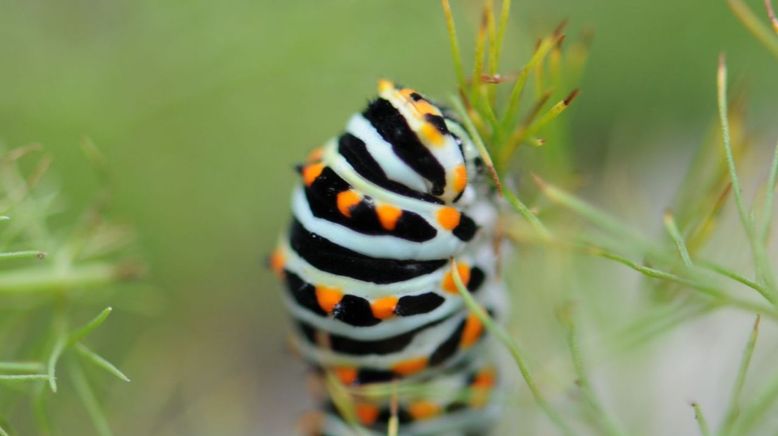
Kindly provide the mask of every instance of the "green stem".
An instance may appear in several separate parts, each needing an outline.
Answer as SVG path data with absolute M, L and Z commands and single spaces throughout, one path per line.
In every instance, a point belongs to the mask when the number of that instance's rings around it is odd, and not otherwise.
M 725 153 L 727 166 L 732 185 L 732 189 L 741 223 L 748 238 L 757 272 L 757 276 L 764 282 L 770 294 L 776 296 L 776 286 L 765 250 L 756 233 L 753 220 L 746 209 L 742 194 L 742 190 L 737 173 L 732 149 L 728 116 L 727 89 L 727 69 L 723 55 L 720 59 L 717 77 L 717 92 L 718 108 L 722 132 L 723 145 Z
M 586 370 L 578 339 L 577 328 L 572 307 L 568 306 L 561 314 L 562 321 L 567 327 L 567 333 L 566 337 L 577 379 L 577 382 L 583 395 L 583 399 L 593 414 L 604 434 L 611 436 L 616 436 L 624 434 L 618 428 L 615 423 L 607 413 L 594 392 Z
M 102 436 L 111 436 L 112 432 L 101 406 L 80 366 L 77 362 L 72 362 L 68 367 L 70 375 L 74 388 L 90 417 L 97 433 Z
M 733 12 L 746 28 L 774 55 L 778 57 L 778 37 L 757 17 L 743 1 L 739 0 L 728 0 L 728 4 Z
M 759 332 L 760 321 L 761 317 L 757 315 L 750 335 L 743 352 L 736 379 L 730 396 L 730 400 L 727 414 L 721 430 L 721 435 L 726 435 L 730 433 L 740 413 L 740 401 L 741 395 L 755 347 Z
M 773 208 L 774 196 L 778 179 L 778 143 L 776 143 L 766 189 L 764 202 L 762 222 L 760 226 L 759 237 L 763 244 L 767 244 L 768 241 L 773 214 Z
M 484 326 L 488 332 L 498 339 L 508 350 L 516 363 L 524 380 L 538 405 L 563 434 L 571 436 L 575 434 L 572 430 L 562 418 L 550 405 L 545 398 L 536 384 L 523 357 L 523 353 L 518 345 L 502 327 L 498 326 L 488 314 L 475 300 L 465 286 L 459 273 L 454 258 L 450 261 L 453 280 L 466 306 L 480 321 Z
M 120 268 L 108 263 L 93 263 L 63 270 L 39 267 L 14 270 L 0 273 L 0 293 L 30 293 L 66 290 L 78 287 L 93 287 L 108 284 L 121 277 Z
M 27 251 L 7 252 L 0 253 L 0 261 L 5 260 L 31 259 L 33 258 L 42 259 L 46 257 L 46 253 L 41 251 L 35 250 L 25 250 Z
M 666 272 L 639 264 L 620 255 L 595 248 L 591 253 L 623 264 L 649 277 L 670 281 L 695 289 L 717 301 L 726 303 L 732 306 L 740 308 L 749 311 L 766 315 L 773 319 L 778 320 L 778 311 L 774 307 L 761 305 L 753 302 L 728 295 L 727 293 L 720 289 Z
M 701 435 L 704 436 L 709 436 L 711 435 L 710 431 L 709 426 L 705 417 L 699 404 L 695 402 L 691 404 L 694 411 L 695 419 L 697 420 Z
M 693 265 L 690 255 L 684 240 L 678 228 L 671 212 L 666 211 L 664 215 L 664 224 L 668 233 L 673 240 L 681 258 L 687 267 L 692 267 Z
M 464 94 L 466 87 L 466 82 L 462 60 L 456 32 L 456 27 L 452 11 L 448 0 L 441 0 L 441 4 L 446 22 L 453 62 L 456 76 L 460 92 Z

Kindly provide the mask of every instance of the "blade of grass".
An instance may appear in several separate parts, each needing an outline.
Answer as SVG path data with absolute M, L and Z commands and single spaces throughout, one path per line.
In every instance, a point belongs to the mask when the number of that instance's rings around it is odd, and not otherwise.
M 778 39 L 768 26 L 764 24 L 742 0 L 728 0 L 728 4 L 735 15 L 741 22 L 773 55 L 778 56 Z
M 708 423 L 699 404 L 694 401 L 691 405 L 694 411 L 694 415 L 699 427 L 700 432 L 702 436 L 709 436 L 711 435 Z
M 748 371 L 758 337 L 761 317 L 757 314 L 750 335 L 743 352 L 736 379 L 733 385 L 728 408 L 720 433 L 725 436 L 730 433 L 740 413 L 740 400 L 746 377 Z
M 125 382 L 130 382 L 130 379 L 120 370 L 110 362 L 81 343 L 77 343 L 75 347 L 76 351 L 85 359 L 89 362 L 104 370 Z
M 459 88 L 460 93 L 464 93 L 466 89 L 466 83 L 462 59 L 457 36 L 455 23 L 452 11 L 448 0 L 441 0 L 441 4 L 445 19 L 449 38 L 450 46 L 455 73 Z
M 0 436 L 10 436 L 8 432 L 1 426 L 0 427 Z
M 102 436 L 111 436 L 112 432 L 109 425 L 106 417 L 99 402 L 96 397 L 92 388 L 89 383 L 80 366 L 75 360 L 68 367 L 71 379 L 75 390 L 77 394 L 88 414 L 97 433 Z
M 571 435 L 575 434 L 565 421 L 562 418 L 550 405 L 545 398 L 536 384 L 523 357 L 523 353 L 518 345 L 502 327 L 498 326 L 488 314 L 475 300 L 465 286 L 459 273 L 455 260 L 451 257 L 450 262 L 453 280 L 468 310 L 475 315 L 484 326 L 487 331 L 501 342 L 509 351 L 537 404 L 546 415 L 558 428 L 564 435 Z

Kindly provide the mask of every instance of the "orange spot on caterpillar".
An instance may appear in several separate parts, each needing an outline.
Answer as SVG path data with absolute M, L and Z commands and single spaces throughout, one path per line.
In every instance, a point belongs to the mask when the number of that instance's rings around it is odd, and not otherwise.
M 394 89 L 394 83 L 388 80 L 382 79 L 378 81 L 378 92 L 381 93 Z
M 421 357 L 402 361 L 396 364 L 392 368 L 393 372 L 399 375 L 406 376 L 414 374 L 419 372 L 426 368 L 428 361 L 427 357 Z
M 316 298 L 319 305 L 323 310 L 329 314 L 334 310 L 335 306 L 339 303 L 343 296 L 343 294 L 339 288 L 328 287 L 324 286 L 316 286 L 315 291 Z
M 347 190 L 338 193 L 336 199 L 337 207 L 341 214 L 347 217 L 351 218 L 351 209 L 361 202 L 361 195 L 353 190 Z
M 278 249 L 274 250 L 269 259 L 269 264 L 270 268 L 278 277 L 282 277 L 284 272 L 285 261 L 286 261 L 284 253 L 281 248 L 276 248 Z
M 431 145 L 436 146 L 441 146 L 445 144 L 444 137 L 442 133 L 433 125 L 430 123 L 425 122 L 420 129 L 420 133 Z
M 437 220 L 440 226 L 447 230 L 452 230 L 458 226 L 461 218 L 461 214 L 456 208 L 452 207 L 443 207 L 437 210 Z
M 371 301 L 371 309 L 374 317 L 382 320 L 390 317 L 394 315 L 394 311 L 396 306 L 398 302 L 398 297 L 394 296 L 389 296 L 381 298 Z
M 413 418 L 417 420 L 421 420 L 428 419 L 434 417 L 440 413 L 441 408 L 438 404 L 428 401 L 417 401 L 408 405 L 408 411 Z
M 303 168 L 302 173 L 303 181 L 306 186 L 311 186 L 314 182 L 321 174 L 325 167 L 325 165 L 319 162 L 307 165 Z
M 457 294 L 458 290 L 451 271 L 450 270 L 445 273 L 442 282 L 442 289 L 450 293 Z M 467 264 L 461 263 L 457 263 L 457 270 L 462 281 L 466 287 L 470 279 L 470 268 Z
M 311 163 L 319 161 L 322 159 L 324 151 L 324 147 L 317 147 L 310 151 L 310 152 L 307 157 L 307 162 Z
M 453 169 L 453 183 L 454 189 L 458 192 L 462 192 L 465 188 L 467 184 L 468 179 L 467 170 L 465 165 L 459 165 Z
M 357 379 L 357 372 L 356 368 L 350 367 L 337 367 L 333 369 L 334 375 L 345 385 L 352 385 Z
M 490 387 L 494 386 L 496 378 L 494 371 L 490 369 L 486 369 L 479 372 L 472 383 L 470 387 Z
M 402 214 L 402 210 L 394 206 L 386 204 L 376 205 L 376 213 L 379 220 L 383 228 L 389 231 L 395 230 L 398 221 Z
M 460 342 L 460 347 L 467 348 L 473 345 L 480 337 L 483 330 L 483 326 L 480 320 L 472 313 L 467 316 Z
M 358 418 L 361 423 L 368 426 L 374 424 L 377 419 L 379 415 L 379 410 L 377 406 L 372 404 L 366 403 L 360 403 L 355 405 L 355 411 Z

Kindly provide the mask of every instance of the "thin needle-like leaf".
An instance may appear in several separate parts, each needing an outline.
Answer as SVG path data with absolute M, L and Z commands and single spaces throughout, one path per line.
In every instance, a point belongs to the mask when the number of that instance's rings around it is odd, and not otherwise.
M 766 10 L 772 26 L 775 33 L 778 35 L 778 18 L 773 8 L 771 0 L 764 0 Z
M 695 418 L 698 423 L 699 429 L 702 436 L 709 436 L 711 435 L 710 431 L 709 426 L 701 408 L 698 403 L 695 402 L 691 404 L 694 411 Z
M 528 79 L 529 73 L 535 69 L 535 67 L 543 61 L 550 50 L 556 43 L 557 39 L 550 37 L 542 39 L 530 60 L 519 73 L 509 98 L 505 113 L 501 122 L 501 130 L 505 131 L 509 130 L 510 126 L 515 120 L 518 112 L 521 96 Z
M 52 380 L 48 374 L 16 374 L 10 375 L 4 374 L 0 374 L 0 381 L 14 381 L 37 380 Z
M 653 268 L 642 265 L 620 255 L 594 247 L 590 250 L 592 254 L 615 261 L 631 268 L 649 277 L 666 280 L 686 286 L 690 288 L 695 289 L 719 302 L 721 302 L 749 311 L 766 315 L 774 319 L 778 320 L 778 310 L 770 306 L 766 306 L 743 299 L 729 295 L 722 290 L 713 286 Z
M 130 382 L 130 379 L 120 370 L 110 362 L 81 343 L 77 343 L 75 348 L 79 354 L 91 363 L 113 375 L 125 382 Z
M 666 230 L 674 242 L 681 258 L 687 267 L 692 267 L 693 264 L 684 240 L 674 220 L 672 213 L 669 210 L 665 212 L 663 219 Z
M 742 391 L 745 384 L 746 376 L 748 371 L 758 337 L 761 317 L 757 315 L 754 322 L 750 335 L 743 352 L 736 379 L 734 383 L 730 398 L 728 410 L 722 428 L 721 432 L 724 436 L 731 431 L 740 413 L 740 400 Z
M 86 324 L 80 328 L 72 332 L 68 337 L 68 346 L 72 346 L 78 342 L 99 326 L 105 321 L 112 311 L 112 307 L 107 307 L 101 311 L 98 315 Z
M 93 425 L 98 434 L 102 436 L 111 436 L 112 434 L 108 421 L 96 396 L 81 368 L 75 361 L 69 367 L 69 371 L 72 382 L 76 392 L 91 419 Z
M 495 68 L 499 68 L 499 63 L 502 50 L 502 45 L 507 27 L 510 13 L 511 0 L 503 0 L 502 3 L 497 31 L 497 35 L 495 41 L 495 47 L 494 64 Z
M 545 398 L 536 384 L 523 357 L 523 353 L 518 345 L 502 327 L 498 326 L 485 310 L 480 306 L 472 296 L 464 284 L 458 270 L 456 262 L 453 258 L 449 260 L 452 273 L 452 277 L 459 293 L 469 311 L 475 315 L 484 326 L 487 331 L 496 338 L 507 348 L 510 353 L 535 400 L 538 405 L 548 417 L 559 429 L 564 435 L 574 435 L 573 431 L 557 412 L 552 408 Z
M 599 429 L 605 434 L 611 436 L 617 436 L 622 434 L 614 422 L 607 413 L 594 392 L 586 369 L 581 351 L 574 311 L 574 307 L 570 304 L 560 310 L 558 314 L 561 322 L 566 327 L 567 333 L 566 337 L 577 379 L 576 382 L 580 389 L 585 403 L 590 410 L 599 425 Z
M 456 76 L 460 92 L 464 92 L 466 88 L 466 83 L 462 59 L 457 36 L 455 23 L 452 11 L 448 0 L 441 0 L 441 5 L 443 10 L 446 23 L 454 66 Z
M 67 344 L 67 337 L 63 334 L 59 334 L 57 338 L 47 363 L 47 370 L 50 389 L 54 392 L 57 393 L 56 374 L 56 367 L 60 357 Z
M 0 362 L 0 371 L 8 371 L 12 372 L 19 371 L 33 371 L 31 372 L 45 371 L 45 365 L 40 362 Z
M 41 251 L 35 250 L 25 250 L 27 251 L 5 252 L 0 253 L 0 261 L 5 260 L 10 260 L 33 259 L 42 259 L 46 257 L 46 253 Z
M 728 4 L 733 12 L 740 21 L 773 55 L 778 56 L 778 36 L 754 14 L 752 10 L 741 0 L 728 0 Z
M 765 197 L 763 209 L 763 214 L 758 236 L 762 243 L 766 244 L 768 240 L 773 217 L 773 209 L 774 197 L 778 180 L 778 144 L 777 142 L 773 154 L 773 158 L 766 187 Z
M 748 239 L 751 249 L 758 276 L 763 280 L 770 294 L 776 296 L 776 286 L 763 244 L 758 239 L 753 220 L 746 208 L 739 179 L 737 173 L 731 144 L 727 97 L 727 69 L 723 54 L 720 58 L 717 76 L 717 94 L 719 115 L 722 132 L 722 141 L 733 192 L 740 220 Z

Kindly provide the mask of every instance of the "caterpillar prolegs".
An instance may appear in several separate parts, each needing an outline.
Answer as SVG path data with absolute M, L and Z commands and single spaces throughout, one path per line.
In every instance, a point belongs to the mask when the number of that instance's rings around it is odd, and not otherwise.
M 452 116 L 419 93 L 387 81 L 379 81 L 378 96 L 363 111 L 352 116 L 342 134 L 313 151 L 298 169 L 302 180 L 292 195 L 293 218 L 289 229 L 270 259 L 271 267 L 285 283 L 284 301 L 294 321 L 293 345 L 320 375 L 331 374 L 351 392 L 346 409 L 325 398 L 313 433 L 333 435 L 352 434 L 352 421 L 377 434 L 386 434 L 389 417 L 396 416 L 401 435 L 454 434 L 485 434 L 500 409 L 495 393 L 499 375 L 489 351 L 482 322 L 465 307 L 451 272 L 452 258 L 466 287 L 489 313 L 499 318 L 505 309 L 503 284 L 498 274 L 495 235 L 497 212 L 477 151 L 460 124 Z

